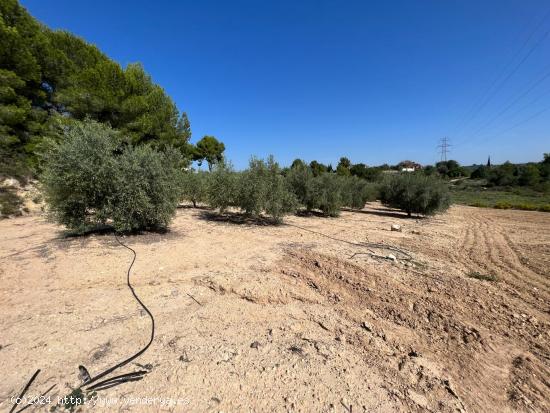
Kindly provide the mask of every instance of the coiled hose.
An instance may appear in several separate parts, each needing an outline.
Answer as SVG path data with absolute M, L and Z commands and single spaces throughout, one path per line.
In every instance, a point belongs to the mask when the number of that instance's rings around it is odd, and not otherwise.
M 144 370 L 128 373 L 112 377 L 98 382 L 101 379 L 118 369 L 128 364 L 143 354 L 150 346 L 154 340 L 155 332 L 155 320 L 152 313 L 137 295 L 130 281 L 131 271 L 137 257 L 136 251 L 122 242 L 115 233 L 114 238 L 123 247 L 129 250 L 133 253 L 133 257 L 127 271 L 127 285 L 136 300 L 148 315 L 151 321 L 151 333 L 149 341 L 143 348 L 133 355 L 115 365 L 96 375 L 88 379 L 75 390 L 85 389 L 99 391 L 130 381 L 134 381 L 141 380 L 148 371 Z M 17 399 L 22 399 L 33 382 L 41 371 L 37 370 L 23 389 Z M 17 411 L 18 413 L 32 406 L 32 404 L 28 404 Z M 10 413 L 14 412 L 18 405 L 16 402 L 10 410 Z M 47 390 L 43 395 L 45 395 L 53 389 L 54 385 Z M 83 368 L 87 372 L 87 369 Z

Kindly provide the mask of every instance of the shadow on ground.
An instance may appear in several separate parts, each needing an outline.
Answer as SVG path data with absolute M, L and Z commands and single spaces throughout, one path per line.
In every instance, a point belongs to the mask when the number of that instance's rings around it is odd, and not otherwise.
M 201 210 L 198 215 L 199 218 L 206 221 L 232 224 L 239 225 L 273 226 L 281 225 L 281 224 L 270 218 L 253 216 L 242 213 L 232 212 L 219 213 L 209 210 Z
M 369 209 L 360 209 L 342 208 L 342 211 L 365 214 L 403 219 L 422 219 L 426 218 L 425 216 L 417 215 L 408 216 L 407 213 L 398 210 L 381 207 L 383 208 L 373 207 L 366 207 Z

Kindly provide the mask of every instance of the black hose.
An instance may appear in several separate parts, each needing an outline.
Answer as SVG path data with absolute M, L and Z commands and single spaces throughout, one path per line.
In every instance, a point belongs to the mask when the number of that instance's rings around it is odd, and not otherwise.
M 136 251 L 122 243 L 115 233 L 115 238 L 118 243 L 133 253 L 133 258 L 127 270 L 127 285 L 136 300 L 150 317 L 151 321 L 151 334 L 149 342 L 139 351 L 130 357 L 112 367 L 93 377 L 76 389 L 81 389 L 88 386 L 116 370 L 117 369 L 126 365 L 144 353 L 150 346 L 154 340 L 155 330 L 155 319 L 150 311 L 137 295 L 130 282 L 130 278 L 131 270 L 135 262 L 137 256 Z M 138 372 L 129 373 L 109 378 L 90 387 L 93 390 L 101 390 L 121 384 L 130 381 L 134 381 L 141 380 L 148 371 L 136 371 Z M 22 399 L 25 394 L 40 372 L 40 369 L 35 372 L 21 392 L 17 399 Z M 8 413 L 13 413 L 20 403 L 15 403 Z M 29 408 L 33 404 L 29 404 L 16 412 L 18 413 Z M 49 393 L 56 385 L 52 385 L 44 394 Z
M 116 376 L 106 379 L 94 384 L 87 389 L 90 390 L 94 390 L 108 384 L 112 382 L 123 382 L 130 379 L 134 379 L 138 377 L 141 378 L 149 372 L 145 370 L 141 370 L 139 371 L 133 372 Z
M 29 403 L 24 407 L 16 411 L 15 413 L 19 413 L 34 405 L 36 403 Z M 56 384 L 53 385 L 40 395 L 40 397 L 45 397 L 52 389 L 56 387 Z
M 87 387 L 117 369 L 126 365 L 144 353 L 150 346 L 154 340 L 155 330 L 155 321 L 153 315 L 143 302 L 140 299 L 135 292 L 130 282 L 130 276 L 131 270 L 135 262 L 137 255 L 134 250 L 120 241 L 120 240 L 115 233 L 115 238 L 118 243 L 133 253 L 133 259 L 127 271 L 127 284 L 133 295 L 136 300 L 150 317 L 151 321 L 151 334 L 149 342 L 139 351 L 130 357 L 112 367 L 93 377 L 80 387 Z M 119 384 L 125 381 L 121 381 Z
M 10 413 L 14 412 L 14 411 L 19 404 L 17 400 L 22 399 L 31 385 L 34 381 L 40 372 L 42 370 L 38 369 L 33 375 L 27 383 L 20 394 L 17 398 L 16 401 L 13 405 L 9 412 Z

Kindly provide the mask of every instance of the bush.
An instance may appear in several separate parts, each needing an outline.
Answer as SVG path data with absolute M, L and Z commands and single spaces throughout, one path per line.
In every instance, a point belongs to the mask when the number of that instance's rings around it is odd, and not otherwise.
M 540 182 L 540 175 L 539 168 L 534 164 L 528 164 L 523 166 L 519 169 L 519 173 L 518 184 L 522 186 L 534 186 Z
M 259 216 L 264 208 L 267 196 L 268 176 L 268 170 L 266 164 L 261 160 L 253 157 L 249 163 L 249 168 L 243 172 L 238 177 L 238 194 L 236 200 L 236 205 L 248 215 Z
M 489 186 L 513 186 L 517 185 L 518 181 L 518 170 L 517 166 L 507 161 L 503 164 L 497 167 L 492 168 L 488 174 L 487 179 Z
M 499 201 L 495 203 L 494 208 L 499 209 L 510 209 L 512 208 L 512 204 L 506 201 Z
M 207 201 L 208 190 L 208 180 L 209 176 L 208 173 L 200 171 L 189 171 L 183 175 L 182 182 L 182 186 L 183 198 L 192 202 L 194 207 L 196 208 L 198 203 Z
M 440 179 L 415 173 L 401 173 L 387 178 L 380 188 L 380 197 L 383 204 L 387 206 L 400 209 L 406 212 L 409 216 L 413 213 L 429 215 L 446 210 L 450 204 L 450 196 L 448 188 Z
M 346 206 L 352 208 L 363 208 L 367 201 L 371 201 L 376 199 L 378 194 L 376 185 L 356 176 L 338 176 L 337 174 L 325 172 L 320 175 L 315 177 L 311 169 L 307 165 L 295 164 L 287 173 L 286 179 L 299 203 L 309 211 L 315 209 L 319 209 L 327 215 L 334 216 L 338 215 L 342 206 Z
M 489 208 L 489 205 L 485 202 L 476 201 L 468 204 L 470 206 L 482 208 Z
M 175 213 L 180 196 L 181 174 L 179 167 L 180 158 L 174 151 L 158 152 L 149 147 L 122 148 L 117 133 L 109 127 L 93 121 L 86 121 L 68 126 L 64 132 L 64 141 L 53 146 L 44 156 L 45 166 L 42 178 L 45 198 L 50 218 L 76 232 L 85 232 L 104 225 L 112 225 L 116 231 L 125 232 L 143 229 L 156 229 L 166 227 Z
M 218 208 L 222 213 L 229 207 L 236 204 L 238 177 L 231 165 L 222 160 L 221 162 L 214 164 L 207 183 L 207 196 L 208 204 L 213 208 Z
M 14 215 L 21 215 L 21 210 L 23 203 L 22 199 L 18 196 L 14 190 L 10 188 L 0 187 L 0 217 L 6 217 Z
M 314 174 L 309 166 L 302 162 L 295 162 L 287 173 L 286 175 L 286 179 L 289 186 L 299 204 L 303 206 L 309 211 L 315 208 L 312 195 L 313 189 Z
M 284 215 L 296 211 L 297 203 L 296 199 L 288 183 L 282 175 L 279 166 L 274 160 L 271 155 L 266 161 L 255 158 L 251 159 L 248 169 L 241 173 L 238 178 L 238 187 L 237 206 L 250 215 L 258 216 L 264 211 L 273 218 L 275 222 L 280 222 Z
M 513 208 L 516 208 L 522 210 L 530 211 L 534 211 L 538 210 L 539 207 L 536 205 L 528 203 L 521 203 L 513 205 Z
M 472 172 L 470 176 L 470 179 L 484 179 L 487 177 L 488 173 L 488 169 L 486 166 L 482 165 L 481 165 Z
M 343 205 L 351 208 L 360 209 L 364 208 L 366 202 L 376 200 L 378 193 L 376 185 L 367 182 L 363 179 L 358 178 L 354 176 L 349 177 L 340 177 L 340 187 L 342 202 Z
M 181 183 L 182 173 L 179 167 L 182 159 L 175 149 L 168 149 L 163 152 L 159 152 L 148 146 L 128 147 L 120 156 L 116 157 L 115 190 L 112 196 L 112 207 L 110 213 L 113 227 L 120 232 L 126 232 L 144 229 L 161 229 L 167 227 L 174 215 L 181 197 Z
M 340 210 L 343 205 L 343 201 L 341 193 L 340 180 L 336 174 L 330 173 L 324 173 L 314 179 L 312 187 L 312 194 L 309 203 L 313 208 L 321 210 L 324 214 L 334 217 L 340 215 Z

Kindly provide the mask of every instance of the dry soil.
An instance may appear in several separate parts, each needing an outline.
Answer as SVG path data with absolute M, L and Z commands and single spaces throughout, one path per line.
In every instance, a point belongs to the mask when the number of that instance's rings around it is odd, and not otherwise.
M 151 371 L 144 379 L 97 393 L 97 398 L 83 407 L 82 411 L 267 412 L 390 412 L 394 411 L 473 412 L 550 411 L 550 213 L 505 211 L 456 206 L 437 218 L 411 219 L 374 203 L 359 212 L 344 212 L 337 219 L 314 216 L 287 217 L 283 225 L 275 226 L 234 215 L 219 217 L 205 209 L 179 208 L 168 233 L 127 236 L 121 239 L 138 253 L 132 276 L 136 291 L 156 317 L 156 337 L 149 351 L 119 373 L 145 368 Z M 11 409 L 11 397 L 17 394 L 38 367 L 42 371 L 27 393 L 33 396 L 55 384 L 52 403 L 79 384 L 77 365 L 84 364 L 93 375 L 138 351 L 147 341 L 151 322 L 137 304 L 124 283 L 132 253 L 118 245 L 111 233 L 68 238 L 61 228 L 36 215 L 0 221 L 0 411 Z M 398 247 L 413 258 L 399 252 L 376 244 Z M 390 231 L 391 224 L 402 225 L 402 232 Z

